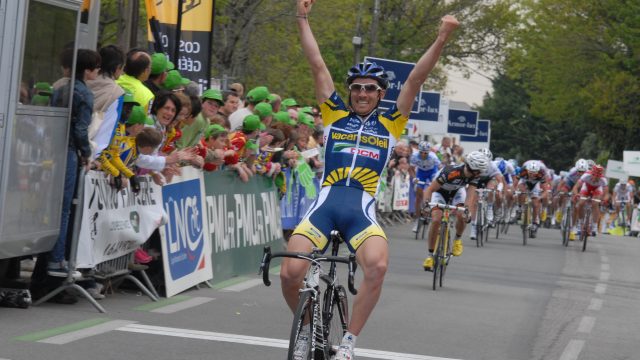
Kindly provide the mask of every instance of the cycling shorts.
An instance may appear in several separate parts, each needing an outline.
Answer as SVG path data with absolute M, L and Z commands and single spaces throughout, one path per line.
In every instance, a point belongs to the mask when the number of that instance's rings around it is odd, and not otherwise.
M 441 191 L 433 192 L 431 197 L 430 202 L 445 204 L 454 205 L 464 204 L 466 200 L 466 188 L 462 187 L 455 191 Z
M 531 194 L 531 198 L 539 198 L 542 191 L 540 182 L 534 182 L 536 183 L 528 182 L 524 182 L 524 186 L 525 184 L 527 189 Z
M 602 195 L 603 195 L 603 187 L 601 186 L 593 186 L 586 183 L 583 183 L 581 188 L 580 191 L 580 195 L 584 197 L 590 196 L 593 197 L 598 197 Z
M 343 186 L 326 186 L 321 189 L 317 197 L 293 233 L 301 235 L 307 238 L 318 248 L 324 252 L 328 248 L 331 230 L 338 230 L 342 235 L 349 250 L 353 253 L 371 236 L 380 236 L 386 240 L 386 236 L 376 219 L 376 206 L 375 199 L 367 192 L 359 188 Z

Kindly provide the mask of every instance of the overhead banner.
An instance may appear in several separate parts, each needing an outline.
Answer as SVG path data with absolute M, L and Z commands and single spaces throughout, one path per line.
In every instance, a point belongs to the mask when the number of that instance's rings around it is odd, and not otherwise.
M 170 297 L 202 282 L 212 279 L 213 271 L 208 223 L 206 214 L 204 184 L 202 178 L 202 172 L 192 167 L 188 166 L 182 168 L 182 175 L 173 178 L 172 182 L 162 187 L 162 205 L 168 216 L 168 223 L 160 228 L 166 291 L 166 296 Z
M 467 142 L 475 142 L 490 143 L 490 120 L 477 120 L 477 136 L 472 136 L 460 135 L 460 141 Z
M 628 175 L 624 169 L 624 161 L 608 160 L 606 170 L 605 176 L 608 178 L 613 178 L 623 180 L 623 181 L 628 179 Z
M 89 171 L 85 177 L 83 214 L 78 243 L 77 268 L 92 268 L 103 262 L 123 256 L 132 252 L 147 240 L 155 230 L 165 222 L 167 217 L 162 205 L 161 188 L 153 183 L 150 177 L 145 176 L 139 177 L 141 189 L 137 195 L 128 188 L 118 192 L 110 183 L 110 179 L 103 172 L 95 171 Z
M 640 151 L 623 151 L 623 168 L 626 173 L 630 176 L 640 176 Z
M 182 1 L 183 6 L 181 17 L 179 17 L 178 8 L 179 0 L 162 0 L 149 2 L 155 5 L 155 12 L 158 20 L 162 49 L 180 72 L 182 76 L 198 83 L 201 90 L 209 88 L 210 74 L 214 0 Z M 149 29 L 148 41 L 154 42 L 152 33 Z M 176 40 L 178 29 L 180 33 L 179 45 Z M 176 46 L 180 46 L 177 58 L 175 57 L 176 51 Z
M 384 108 L 389 108 L 395 104 L 402 88 L 410 73 L 415 66 L 415 63 L 410 63 L 401 61 L 386 59 L 365 56 L 364 61 L 374 62 L 384 68 L 388 76 L 389 83 L 389 87 L 386 91 L 385 98 L 381 100 L 380 106 Z M 418 92 L 413 104 L 411 112 L 414 113 L 418 113 L 421 100 L 422 93 Z
M 476 111 L 470 111 L 454 109 L 449 109 L 448 114 L 448 120 L 447 133 L 471 136 L 477 136 L 477 125 L 479 113 Z

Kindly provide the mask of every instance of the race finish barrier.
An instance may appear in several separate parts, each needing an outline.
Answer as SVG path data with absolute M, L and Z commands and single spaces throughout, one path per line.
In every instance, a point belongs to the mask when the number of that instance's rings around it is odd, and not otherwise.
M 264 246 L 268 245 L 275 249 L 282 248 L 283 238 L 279 197 L 272 179 L 264 176 L 253 176 L 248 183 L 241 182 L 235 172 L 227 171 L 219 171 L 204 174 L 204 185 L 206 196 L 206 209 L 208 229 L 212 247 L 213 276 L 215 282 L 220 282 L 242 274 L 252 274 L 256 272 L 256 266 L 261 258 Z

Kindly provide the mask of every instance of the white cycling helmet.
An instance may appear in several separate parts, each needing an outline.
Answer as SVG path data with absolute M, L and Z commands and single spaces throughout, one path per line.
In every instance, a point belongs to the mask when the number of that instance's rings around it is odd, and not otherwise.
M 421 152 L 428 152 L 431 150 L 431 146 L 429 143 L 425 141 L 421 141 L 418 146 L 418 150 Z
M 491 161 L 493 160 L 493 155 L 489 148 L 483 148 L 479 150 L 478 151 L 482 153 Z
M 531 161 L 526 164 L 525 168 L 527 171 L 528 172 L 532 174 L 537 174 L 541 169 L 541 165 L 539 161 Z
M 589 159 L 585 161 L 588 163 L 588 170 L 591 171 L 593 167 L 594 166 L 596 165 L 595 161 L 591 159 Z
M 470 153 L 465 157 L 465 163 L 471 170 L 475 171 L 479 171 L 483 173 L 487 171 L 489 167 L 489 160 L 486 155 L 479 151 L 474 151 Z
M 582 159 L 580 159 L 575 163 L 575 167 L 577 171 L 584 172 L 588 171 L 589 167 L 589 165 L 586 160 Z

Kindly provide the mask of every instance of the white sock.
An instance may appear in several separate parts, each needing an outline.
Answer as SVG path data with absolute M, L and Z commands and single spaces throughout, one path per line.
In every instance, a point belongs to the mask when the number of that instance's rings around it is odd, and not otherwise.
M 351 347 L 351 349 L 355 348 L 355 344 L 357 339 L 357 336 L 347 331 L 343 337 L 341 344 L 342 345 L 347 345 Z

